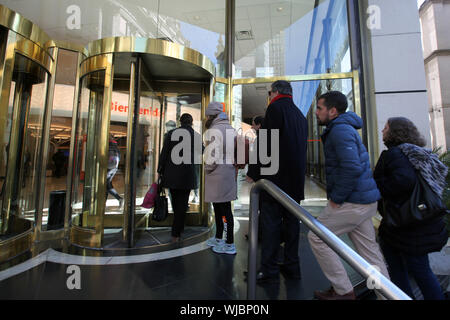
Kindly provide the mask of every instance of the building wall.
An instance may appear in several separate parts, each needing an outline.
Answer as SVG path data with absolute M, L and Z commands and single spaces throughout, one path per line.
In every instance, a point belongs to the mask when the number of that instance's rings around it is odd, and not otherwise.
M 421 34 L 417 4 L 415 0 L 367 0 L 367 8 L 377 8 L 378 17 L 368 14 L 366 19 L 378 18 L 378 24 L 372 24 L 369 29 L 369 38 L 371 49 L 372 67 L 366 72 L 372 72 L 373 84 L 369 94 L 375 106 L 369 104 L 368 108 L 376 107 L 377 129 L 379 151 L 385 149 L 381 133 L 388 118 L 398 116 L 407 117 L 415 123 L 431 147 L 430 125 L 428 115 L 426 85 L 421 39 Z
M 428 0 L 420 7 L 420 19 L 422 27 L 423 46 L 428 94 L 429 115 L 430 119 L 432 139 L 432 147 L 440 147 L 444 150 L 450 149 L 450 130 L 448 130 L 450 123 L 450 0 Z

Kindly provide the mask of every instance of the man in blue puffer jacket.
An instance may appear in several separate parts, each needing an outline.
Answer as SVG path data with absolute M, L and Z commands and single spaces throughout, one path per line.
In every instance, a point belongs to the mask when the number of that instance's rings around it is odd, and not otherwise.
M 354 244 L 357 252 L 367 261 L 381 272 L 385 277 L 389 278 L 385 263 L 378 244 L 375 238 L 375 232 L 371 218 L 377 213 L 377 201 L 382 197 L 373 178 L 368 153 L 357 131 L 363 127 L 362 119 L 353 112 L 346 112 L 348 105 L 346 96 L 339 92 L 333 91 L 321 96 L 318 100 L 316 114 L 320 126 L 327 126 L 321 138 L 324 145 L 328 204 L 317 220 L 337 235 L 347 233 Z M 326 291 L 314 291 L 315 297 L 321 300 L 340 300 L 355 299 L 353 287 L 339 257 L 319 238 L 313 233 L 309 231 L 308 238 L 313 252 L 326 277 L 330 280 L 332 287 Z

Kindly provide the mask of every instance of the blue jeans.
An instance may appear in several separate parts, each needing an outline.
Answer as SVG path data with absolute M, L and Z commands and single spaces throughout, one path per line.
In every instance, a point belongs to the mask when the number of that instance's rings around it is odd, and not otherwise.
M 387 264 L 391 281 L 412 298 L 415 299 L 410 283 L 409 274 L 414 278 L 423 295 L 425 300 L 444 300 L 443 292 L 437 279 L 430 267 L 428 254 L 419 256 L 406 254 L 401 252 L 382 241 L 380 241 L 380 245 Z

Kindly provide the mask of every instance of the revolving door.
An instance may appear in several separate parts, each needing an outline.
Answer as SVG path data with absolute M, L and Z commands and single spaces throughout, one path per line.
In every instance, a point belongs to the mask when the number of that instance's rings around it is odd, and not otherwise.
M 81 63 L 76 131 L 72 141 L 73 165 L 71 201 L 71 211 L 72 225 L 70 237 L 72 243 L 85 247 L 101 248 L 134 247 L 139 238 L 139 234 L 150 227 L 171 226 L 173 217 L 169 200 L 169 218 L 162 222 L 156 222 L 151 219 L 152 209 L 146 209 L 141 206 L 145 195 L 152 183 L 156 181 L 158 161 L 165 133 L 178 126 L 181 114 L 188 113 L 194 118 L 193 129 L 202 134 L 204 111 L 209 102 L 214 76 L 214 66 L 209 60 L 196 51 L 162 40 L 122 37 L 104 39 L 90 43 L 88 50 L 91 56 Z M 199 190 L 193 190 L 189 202 L 189 208 L 186 218 L 186 225 L 197 226 L 207 226 L 209 222 L 208 210 L 202 200 L 203 168 L 198 166 Z
M 40 157 L 43 141 L 42 137 L 49 84 L 54 63 L 52 58 L 43 45 L 46 35 L 30 23 L 5 7 L 0 7 L 0 155 L 0 205 L 1 209 L 0 218 L 0 261 L 13 257 L 29 249 L 35 236 L 34 228 L 39 220 L 39 199 L 36 195 L 39 189 L 40 175 L 42 167 Z M 31 25 L 35 28 L 24 28 Z

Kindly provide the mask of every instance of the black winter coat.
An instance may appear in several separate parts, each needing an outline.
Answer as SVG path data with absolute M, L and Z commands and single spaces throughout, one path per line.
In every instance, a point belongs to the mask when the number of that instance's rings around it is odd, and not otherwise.
M 163 148 L 160 155 L 159 161 L 158 172 L 162 178 L 162 185 L 164 188 L 189 190 L 198 188 L 199 182 L 199 173 L 201 161 L 202 149 L 203 148 L 201 136 L 189 126 L 183 126 L 170 131 L 164 136 Z M 173 135 L 175 131 L 182 129 L 188 130 L 191 138 L 190 140 L 191 148 L 191 158 L 189 163 L 175 164 L 172 160 L 171 155 L 173 148 L 182 142 L 182 138 L 178 141 L 171 141 Z M 198 150 L 195 150 L 194 138 L 198 140 Z M 195 164 L 193 160 L 197 158 L 196 162 L 200 162 L 199 164 Z M 180 156 L 184 155 L 181 151 Z
M 270 167 L 271 164 L 265 165 L 258 164 L 250 167 L 247 175 L 255 181 L 262 179 L 266 179 L 274 183 L 296 201 L 299 202 L 304 199 L 304 188 L 306 169 L 308 125 L 306 119 L 300 110 L 289 97 L 283 97 L 271 103 L 266 112 L 263 124 L 258 135 L 258 145 L 262 140 L 261 129 L 267 129 L 268 143 L 267 149 L 270 155 L 270 130 L 279 129 L 279 165 L 278 172 L 272 175 L 261 175 L 261 167 Z M 273 160 L 275 155 L 271 155 Z
M 407 158 L 398 147 L 392 147 L 382 153 L 374 171 L 374 177 L 383 199 L 379 201 L 379 211 L 383 215 L 382 205 L 384 201 L 391 202 L 399 205 L 408 200 L 413 190 L 415 185 L 418 181 L 415 170 Z M 379 230 L 379 235 L 382 241 L 402 252 L 412 255 L 424 255 L 431 252 L 440 251 L 447 241 L 448 237 L 444 222 L 441 217 L 432 221 L 426 222 L 419 226 L 401 228 L 389 227 L 382 221 Z

